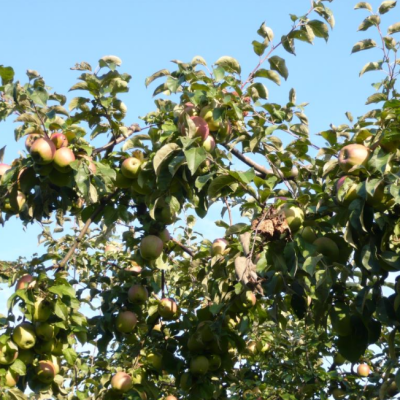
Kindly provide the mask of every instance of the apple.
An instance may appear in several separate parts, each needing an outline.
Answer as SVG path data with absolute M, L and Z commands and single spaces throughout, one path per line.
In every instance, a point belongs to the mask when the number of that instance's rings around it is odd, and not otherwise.
M 161 207 L 157 207 L 155 215 L 155 219 L 160 222 L 166 225 L 170 225 L 174 223 L 175 222 L 177 218 L 176 213 L 171 210 L 169 206 L 166 205 Z
M 168 230 L 168 229 L 165 228 L 165 229 L 158 234 L 158 235 L 163 242 L 164 244 L 170 241 L 171 240 L 171 236 Z
M 54 339 L 49 339 L 51 340 L 44 341 L 40 340 L 35 344 L 34 349 L 37 354 L 44 355 L 51 354 L 55 346 L 55 342 Z
M 283 212 L 285 215 L 286 220 L 292 233 L 293 233 L 299 230 L 302 225 L 304 221 L 304 213 L 302 209 L 290 203 L 285 203 L 278 207 L 278 210 Z
M 19 375 L 14 372 L 10 370 L 7 370 L 5 377 L 5 385 L 8 387 L 15 387 L 19 379 Z
M 346 396 L 346 392 L 341 389 L 337 388 L 336 388 L 332 391 L 332 395 L 335 400 L 340 400 L 345 398 Z
M 46 322 L 36 322 L 35 327 L 35 332 L 37 337 L 41 340 L 46 341 L 50 341 L 54 336 L 55 331 L 53 326 Z
M 136 178 L 140 171 L 140 167 L 142 163 L 138 158 L 134 157 L 129 157 L 124 160 L 121 165 L 121 172 L 124 177 L 131 179 Z
M 17 345 L 20 348 L 25 350 L 34 347 L 36 343 L 36 336 L 34 328 L 32 324 L 24 322 L 17 326 L 14 330 L 12 336 L 13 340 Z
M 229 138 L 230 135 L 232 131 L 232 126 L 230 122 L 228 121 L 224 121 L 220 123 L 220 126 L 218 130 L 218 138 L 220 141 L 224 141 Z
M 0 179 L 10 168 L 11 170 L 11 166 L 7 164 L 1 163 L 0 164 Z
M 34 281 L 34 277 L 33 276 L 29 274 L 25 274 L 17 281 L 16 285 L 15 290 L 27 289 L 29 288 L 29 284 Z
M 203 141 L 206 140 L 209 134 L 209 127 L 206 121 L 202 118 L 198 116 L 192 116 L 190 118 L 194 124 L 195 126 L 195 130 L 194 137 L 198 137 L 202 138 Z M 186 134 L 185 124 L 182 124 L 180 129 L 183 136 Z
M 194 334 L 189 337 L 187 344 L 189 351 L 195 353 L 204 350 L 205 346 L 201 338 L 198 334 Z
M 207 152 L 213 152 L 216 146 L 216 143 L 214 138 L 210 135 L 203 141 L 202 146 Z
M 42 322 L 46 322 L 52 314 L 54 309 L 53 304 L 52 302 L 43 298 L 38 298 L 35 303 L 34 306 L 34 315 L 33 317 L 35 321 Z
M 246 348 L 248 353 L 252 355 L 256 355 L 257 354 L 262 350 L 263 345 L 261 342 L 257 342 L 252 340 L 248 342 Z
M 220 356 L 215 354 L 210 356 L 209 357 L 209 370 L 211 371 L 215 371 L 219 369 L 221 365 L 222 361 Z
M 241 305 L 245 308 L 249 308 L 254 307 L 257 301 L 255 294 L 250 290 L 246 290 L 245 292 L 241 293 L 240 298 Z
M 343 365 L 346 361 L 346 360 L 340 353 L 336 353 L 333 359 L 334 363 L 338 366 L 339 366 Z
M 32 364 L 35 358 L 35 355 L 33 351 L 29 350 L 19 350 L 18 355 L 18 359 L 19 359 L 27 365 L 28 365 Z
M 172 395 L 168 395 L 164 400 L 178 400 L 177 397 L 176 397 Z
M 210 342 L 214 340 L 214 335 L 211 324 L 213 324 L 209 321 L 204 321 L 200 322 L 197 328 L 197 332 L 199 332 L 201 337 L 201 340 L 204 342 Z
M 34 141 L 30 149 L 30 154 L 32 158 L 36 164 L 43 165 L 49 164 L 53 161 L 57 149 L 52 141 L 46 137 L 41 137 Z
M 124 372 L 117 372 L 112 378 L 111 380 L 111 384 L 112 388 L 119 391 L 124 393 L 129 391 L 132 388 L 133 384 L 132 377 L 128 374 Z
M 339 257 L 339 249 L 337 245 L 332 239 L 325 237 L 321 237 L 316 239 L 313 243 L 314 246 L 316 246 L 316 252 L 322 254 L 327 257 L 332 261 L 336 261 Z
M 10 340 L 9 340 L 4 344 L 0 344 L 0 365 L 5 365 L 12 364 L 18 357 L 19 351 L 18 353 L 18 348 L 16 344 Z
M 347 173 L 355 166 L 362 166 L 360 165 L 366 166 L 370 156 L 370 150 L 363 145 L 359 144 L 352 144 L 345 146 L 340 150 L 338 158 L 338 162 L 340 167 L 343 171 Z M 353 174 L 357 174 L 360 172 L 357 170 Z
M 192 381 L 190 373 L 186 372 L 182 374 L 179 381 L 179 385 L 182 390 L 187 391 L 189 390 L 192 384 Z
M 368 377 L 368 376 L 370 373 L 370 368 L 367 364 L 363 363 L 358 366 L 357 371 L 358 375 L 362 377 Z
M 221 123 L 214 120 L 213 115 L 213 110 L 210 106 L 206 106 L 201 109 L 200 113 L 200 117 L 204 118 L 204 119 L 207 123 L 210 131 L 218 131 L 219 127 L 220 127 Z
M 26 198 L 25 194 L 19 191 L 12 191 L 9 197 L 10 206 L 12 211 L 19 213 L 23 208 L 26 203 Z
M 136 263 L 136 262 L 132 260 L 131 263 L 131 265 L 129 267 L 125 268 L 125 271 L 130 273 L 134 275 L 140 275 L 142 271 L 143 268 Z
M 68 140 L 66 136 L 61 132 L 56 132 L 51 135 L 50 139 L 54 144 L 57 150 L 63 147 L 67 147 L 68 145 Z
M 123 189 L 124 188 L 130 188 L 132 185 L 134 181 L 133 180 L 126 177 L 119 171 L 116 171 L 115 187 Z
M 120 311 L 116 318 L 116 329 L 120 332 L 125 333 L 129 333 L 133 331 L 138 321 L 137 319 L 137 315 L 134 313 L 130 311 Z
M 88 168 L 92 175 L 95 175 L 97 171 L 97 168 L 93 161 L 93 158 L 85 154 L 77 154 L 77 158 L 86 160 L 87 161 L 86 166 L 87 164 Z
M 34 134 L 29 134 L 26 138 L 25 143 L 25 147 L 28 152 L 30 152 L 32 145 L 38 138 L 42 137 L 42 135 L 38 133 L 32 133 Z
M 66 348 L 68 348 L 68 344 L 64 344 L 62 340 L 55 340 L 55 338 L 52 342 L 51 351 L 51 353 L 57 356 L 62 356 L 63 354 L 63 350 Z
M 354 200 L 358 197 L 357 192 L 357 185 L 351 178 L 347 176 L 342 176 L 344 177 L 339 178 L 337 182 L 336 183 L 336 191 L 337 193 L 336 198 L 339 203 L 344 205 L 348 205 Z M 340 196 L 341 200 L 339 198 L 339 192 L 344 183 L 348 184 L 347 190 L 344 196 Z
M 146 359 L 153 369 L 158 370 L 160 370 L 162 367 L 162 356 L 158 354 L 154 353 L 151 353 L 146 356 Z
M 192 374 L 197 375 L 204 375 L 208 372 L 209 368 L 209 363 L 208 359 L 204 356 L 197 356 L 191 360 L 189 369 Z
M 59 172 L 63 173 L 67 173 L 71 171 L 70 165 L 72 162 L 76 160 L 75 156 L 73 152 L 70 148 L 64 147 L 58 149 L 55 153 L 53 165 Z
M 177 304 L 173 299 L 169 298 L 163 298 L 160 302 L 158 306 L 158 312 L 161 317 L 165 320 L 172 320 L 178 318 L 179 314 L 179 308 Z
M 164 243 L 163 242 L 160 238 L 154 235 L 149 235 L 145 237 L 141 240 L 140 247 L 140 252 L 142 257 L 147 260 L 155 260 L 162 254 L 163 250 Z
M 52 355 L 50 360 L 52 363 L 55 369 L 55 374 L 57 375 L 60 371 L 61 366 L 61 362 L 60 359 L 53 355 Z
M 221 255 L 225 253 L 226 248 L 228 245 L 229 244 L 227 240 L 222 238 L 218 238 L 213 241 L 211 249 L 212 256 Z
M 36 375 L 38 379 L 39 380 L 44 383 L 49 384 L 53 381 L 56 374 L 56 370 L 55 367 L 51 361 L 47 360 L 40 360 L 36 368 Z
M 300 232 L 301 235 L 303 239 L 309 243 L 313 243 L 317 238 L 317 237 L 313 228 L 309 226 L 305 226 Z
M 129 289 L 128 294 L 128 299 L 131 303 L 144 304 L 148 299 L 148 293 L 147 288 L 141 285 L 134 285 Z

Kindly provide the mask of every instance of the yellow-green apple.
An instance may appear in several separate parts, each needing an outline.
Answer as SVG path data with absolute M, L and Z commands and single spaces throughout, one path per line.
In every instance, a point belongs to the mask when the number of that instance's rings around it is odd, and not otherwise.
M 338 202 L 344 205 L 348 205 L 354 200 L 358 197 L 357 194 L 357 185 L 351 178 L 347 176 L 342 176 L 344 177 L 339 178 L 337 182 L 336 183 L 336 191 L 337 193 L 336 198 Z M 342 194 L 340 189 L 343 187 L 343 189 L 345 188 L 344 184 L 346 184 L 347 188 L 346 194 Z
M 132 185 L 134 181 L 133 180 L 126 177 L 119 171 L 116 171 L 116 173 L 115 186 L 118 188 L 130 188 Z
M 203 141 L 202 146 L 207 152 L 213 152 L 215 148 L 216 144 L 215 139 L 210 135 Z
M 140 167 L 142 163 L 142 161 L 135 157 L 129 157 L 124 160 L 121 165 L 121 173 L 127 178 L 131 179 L 136 178 L 140 171 Z
M 36 336 L 34 328 L 32 324 L 24 322 L 17 326 L 14 330 L 12 336 L 13 340 L 17 346 L 21 349 L 29 349 L 35 346 L 36 340 Z
M 32 145 L 34 142 L 35 141 L 42 136 L 41 134 L 37 133 L 32 133 L 27 136 L 25 142 L 25 147 L 28 152 L 30 152 Z
M 228 245 L 228 241 L 227 240 L 222 238 L 218 238 L 213 241 L 211 249 L 211 252 L 213 256 L 224 254 L 226 249 Z
M 68 140 L 66 136 L 61 132 L 55 132 L 51 135 L 50 139 L 54 144 L 57 150 L 63 147 L 67 147 L 68 145 Z
M 148 299 L 148 293 L 147 288 L 141 285 L 133 285 L 128 291 L 128 300 L 132 303 L 140 304 L 144 304 Z
M 29 274 L 25 274 L 18 280 L 16 285 L 15 290 L 26 289 L 28 289 L 30 285 L 34 280 L 34 278 L 33 276 Z
M 132 388 L 133 384 L 132 377 L 128 374 L 124 372 L 120 371 L 121 372 L 118 372 L 113 376 L 111 380 L 111 384 L 112 388 L 119 391 L 124 393 L 129 391 Z
M 67 173 L 71 171 L 70 165 L 72 162 L 76 160 L 75 156 L 73 152 L 70 148 L 64 147 L 63 147 L 56 150 L 53 162 L 54 167 L 60 172 L 63 173 Z
M 155 214 L 155 219 L 160 222 L 166 225 L 168 225 L 172 224 L 176 221 L 177 217 L 176 213 L 175 212 L 171 210 L 169 206 L 163 203 L 163 205 L 159 204 L 157 206 Z
M 137 315 L 134 313 L 130 311 L 121 311 L 117 316 L 115 321 L 116 325 L 116 329 L 120 332 L 125 333 L 129 333 L 133 331 L 138 321 L 137 319 Z
M 282 211 L 285 215 L 285 217 L 291 231 L 291 232 L 295 232 L 299 230 L 302 225 L 304 221 L 304 213 L 302 209 L 290 203 L 285 203 L 278 207 L 278 210 Z
M 178 318 L 179 314 L 179 308 L 177 304 L 173 299 L 169 298 L 163 298 L 160 302 L 158 306 L 158 312 L 161 317 L 165 320 L 172 320 Z
M 204 118 L 204 119 L 207 123 L 210 131 L 218 131 L 219 127 L 220 127 L 221 123 L 214 120 L 213 115 L 213 108 L 209 106 L 206 106 L 201 109 L 200 113 L 200 117 Z
M 209 355 L 208 361 L 209 359 L 209 370 L 211 371 L 215 371 L 219 369 L 221 365 L 222 361 L 220 356 L 215 354 L 210 356 Z
M 316 239 L 313 243 L 313 245 L 316 246 L 316 252 L 322 254 L 327 257 L 332 261 L 336 261 L 338 259 L 339 255 L 339 249 L 336 243 L 331 239 L 327 237 L 321 237 Z
M 257 300 L 255 294 L 250 290 L 246 290 L 245 292 L 241 293 L 240 297 L 240 301 L 241 305 L 245 308 L 250 308 L 254 306 L 255 306 Z
M 50 360 L 52 363 L 55 369 L 55 374 L 58 374 L 60 371 L 61 366 L 61 362 L 59 358 L 53 355 L 51 355 L 51 359 Z
M 8 387 L 15 387 L 19 379 L 19 375 L 16 373 L 10 370 L 7 370 L 5 377 L 5 385 Z
M 25 194 L 19 191 L 12 191 L 9 197 L 10 206 L 12 211 L 19 213 L 23 208 L 26 203 L 26 198 Z
M 168 229 L 165 228 L 165 229 L 161 231 L 158 235 L 163 242 L 164 243 L 166 243 L 170 241 L 171 240 L 171 236 L 168 230 Z
M 34 304 L 34 320 L 38 322 L 46 322 L 52 314 L 54 309 L 54 306 L 52 302 L 46 299 L 42 298 L 38 298 Z
M 19 351 L 18 353 L 18 348 L 16 344 L 10 340 L 9 340 L 3 344 L 0 344 L 0 365 L 5 365 L 12 364 L 18 357 Z
M 368 376 L 370 373 L 370 368 L 367 364 L 363 363 L 358 366 L 357 371 L 358 375 L 362 377 L 368 377 Z
M 40 360 L 36 368 L 36 375 L 39 381 L 43 382 L 44 383 L 49 384 L 53 381 L 56 374 L 56 370 L 55 367 L 51 361 L 47 360 Z
M 195 126 L 195 130 L 194 137 L 198 137 L 202 138 L 203 141 L 206 140 L 209 134 L 209 127 L 206 121 L 202 118 L 198 116 L 194 116 L 190 117 L 190 118 L 192 122 L 193 122 Z M 185 126 L 183 123 L 181 126 L 181 131 L 182 135 L 185 135 Z
M 204 356 L 197 356 L 191 360 L 189 369 L 192 374 L 197 375 L 204 375 L 208 372 L 209 368 L 209 363 L 208 359 Z
M 63 342 L 62 340 L 58 340 L 54 339 L 52 344 L 51 353 L 57 356 L 62 356 L 63 354 L 63 350 L 67 348 L 68 348 L 68 344 Z
M 358 166 L 366 166 L 370 156 L 370 150 L 363 145 L 359 144 L 351 144 L 346 146 L 345 146 L 340 150 L 338 158 L 338 162 L 340 167 L 344 172 L 348 173 L 353 167 Z M 353 173 L 358 174 L 359 172 L 358 170 Z M 352 172 L 349 173 L 352 174 Z
M 53 160 L 56 152 L 56 148 L 53 142 L 49 138 L 45 137 L 40 137 L 33 142 L 30 149 L 30 154 L 35 163 L 41 165 L 50 164 Z
M 154 260 L 158 258 L 162 253 L 164 244 L 162 240 L 158 237 L 154 235 L 149 235 L 145 237 L 141 240 L 140 247 L 140 252 L 142 257 L 147 260 Z
M 225 141 L 230 135 L 232 131 L 232 126 L 230 122 L 228 121 L 222 121 L 218 130 L 218 139 L 221 141 Z
M 35 327 L 35 332 L 37 337 L 41 340 L 46 341 L 50 341 L 54 336 L 55 331 L 53 326 L 46 322 L 36 322 Z
M 317 237 L 313 228 L 309 226 L 305 226 L 300 232 L 301 235 L 303 239 L 309 243 L 313 243 L 317 238 Z
M 160 370 L 162 367 L 162 356 L 156 353 L 150 352 L 146 357 L 147 362 L 151 365 L 152 368 L 156 370 Z

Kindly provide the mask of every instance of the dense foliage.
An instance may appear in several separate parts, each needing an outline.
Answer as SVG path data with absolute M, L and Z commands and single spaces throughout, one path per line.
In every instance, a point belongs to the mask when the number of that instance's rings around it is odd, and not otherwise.
M 154 91 L 156 109 L 143 117 L 143 123 L 128 125 L 124 122 L 127 106 L 117 97 L 128 90 L 130 75 L 118 71 L 122 61 L 116 56 L 104 56 L 95 70 L 85 61 L 74 66 L 81 76 L 71 90 L 80 94 L 67 104 L 66 96 L 51 91 L 37 71 L 27 70 L 28 82 L 15 81 L 13 68 L 0 66 L 0 119 L 16 118 L 15 139 L 27 150 L 10 164 L 0 163 L 0 219 L 7 230 L 7 219 L 18 217 L 25 226 L 37 221 L 43 225 L 41 240 L 47 253 L 28 260 L 1 262 L 1 278 L 17 288 L 8 301 L 9 315 L 0 317 L 0 399 L 50 398 L 65 399 L 328 399 L 385 399 L 394 396 L 400 383 L 399 360 L 400 286 L 389 273 L 400 271 L 400 95 L 396 89 L 399 44 L 392 35 L 400 31 L 400 23 L 391 24 L 385 37 L 379 22 L 397 3 L 385 0 L 375 13 L 366 1 L 355 6 L 368 14 L 358 29 L 375 31 L 376 37 L 355 43 L 352 53 L 381 46 L 382 60 L 369 62 L 360 73 L 385 70 L 385 78 L 374 85 L 376 91 L 366 101 L 378 107 L 356 120 L 347 112 L 348 122 L 319 133 L 327 142 L 321 149 L 311 142 L 304 103 L 298 104 L 293 88 L 286 105 L 269 102 L 266 79 L 277 85 L 289 75 L 282 52 L 295 53 L 295 41 L 311 43 L 317 38 L 327 39 L 335 19 L 323 0 L 315 0 L 305 16 L 291 15 L 292 29 L 278 41 L 269 27 L 262 23 L 252 46 L 261 61 L 244 80 L 238 60 L 224 55 L 210 67 L 200 55 L 189 62 L 174 61 L 176 71 L 160 70 L 146 80 L 146 86 L 158 79 L 164 80 Z M 212 243 L 196 231 L 196 217 L 205 218 L 212 203 L 223 203 L 222 219 L 215 224 L 226 229 L 225 236 Z M 110 137 L 106 145 L 95 149 L 91 141 L 101 135 Z M 289 135 L 292 140 L 283 145 L 282 135 Z M 248 167 L 239 171 L 236 160 Z M 240 211 L 241 222 L 232 220 Z

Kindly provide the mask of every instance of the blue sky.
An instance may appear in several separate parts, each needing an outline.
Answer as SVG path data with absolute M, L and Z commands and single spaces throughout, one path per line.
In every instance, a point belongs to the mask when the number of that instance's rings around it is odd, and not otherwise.
M 78 62 L 87 61 L 95 67 L 99 58 L 110 54 L 119 56 L 123 61 L 121 70 L 132 75 L 130 93 L 121 96 L 129 108 L 125 123 L 139 122 L 138 117 L 154 109 L 152 94 L 157 82 L 146 89 L 144 83 L 145 78 L 161 68 L 175 68 L 170 59 L 189 61 L 196 55 L 201 55 L 210 65 L 222 55 L 229 55 L 238 58 L 245 78 L 259 60 L 253 52 L 251 42 L 258 38 L 256 32 L 262 22 L 271 27 L 277 38 L 289 31 L 291 24 L 288 13 L 303 15 L 310 6 L 310 0 L 286 0 L 282 2 L 271 0 L 250 0 L 246 1 L 226 0 L 196 2 L 179 0 L 165 1 L 157 0 L 141 1 L 123 0 L 111 2 L 105 0 L 56 2 L 47 0 L 33 2 L 15 0 L 2 3 L 2 31 L 0 64 L 13 67 L 19 80 L 25 82 L 25 70 L 36 69 L 57 92 L 64 93 L 74 84 L 79 73 L 68 69 Z M 296 88 L 298 102 L 309 102 L 306 112 L 309 118 L 312 135 L 328 128 L 331 123 L 337 125 L 346 122 L 344 112 L 351 111 L 355 117 L 366 113 L 365 99 L 375 91 L 370 84 L 381 79 L 380 73 L 372 72 L 359 79 L 357 75 L 366 62 L 379 60 L 381 55 L 377 49 L 350 55 L 354 43 L 371 35 L 374 31 L 357 32 L 358 24 L 369 14 L 364 10 L 353 11 L 355 1 L 337 0 L 326 4 L 333 9 L 337 24 L 327 45 L 323 39 L 316 40 L 314 47 L 297 41 L 297 57 L 292 56 L 281 49 L 275 53 L 285 58 L 289 69 L 289 79 L 279 87 L 267 82 L 270 94 L 269 102 L 287 103 L 289 89 Z M 0 259 L 15 259 L 19 256 L 29 256 L 37 250 L 37 236 L 41 229 L 33 224 L 24 231 L 18 220 L 14 218 L 0 229 Z M 13 137 L 14 123 L 0 123 L 0 147 L 7 145 L 4 162 L 10 163 L 24 147 L 22 141 L 15 143 Z M 207 219 L 201 221 L 197 229 L 213 236 L 222 234 L 212 226 L 212 221 L 220 218 L 215 208 Z M 388 24 L 396 22 L 396 9 L 383 18 L 384 32 Z M 375 10 L 381 1 L 370 1 Z M 313 141 L 319 145 L 324 141 L 314 136 Z M 70 100 L 76 95 L 72 92 L 68 95 Z

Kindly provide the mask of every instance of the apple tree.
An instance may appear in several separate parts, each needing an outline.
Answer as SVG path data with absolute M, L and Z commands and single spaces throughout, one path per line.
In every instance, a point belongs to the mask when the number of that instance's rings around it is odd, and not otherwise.
M 125 123 L 126 106 L 118 96 L 129 90 L 130 75 L 121 71 L 121 60 L 115 56 L 103 56 L 94 70 L 86 61 L 73 66 L 79 75 L 72 99 L 51 90 L 37 71 L 28 70 L 25 83 L 15 80 L 13 67 L 0 66 L 1 85 L 0 120 L 16 119 L 15 138 L 21 145 L 21 157 L 9 161 L 4 147 L 0 152 L 0 220 L 6 230 L 8 219 L 18 218 L 25 227 L 37 221 L 43 228 L 39 239 L 47 251 L 28 259 L 1 262 L 0 277 L 16 290 L 7 303 L 8 314 L 0 317 L 0 399 L 8 399 L 268 399 L 385 399 L 394 396 L 400 383 L 399 360 L 400 284 L 393 274 L 400 270 L 400 96 L 396 86 L 400 62 L 396 55 L 400 46 L 393 35 L 400 32 L 400 23 L 395 21 L 384 35 L 380 20 L 396 6 L 396 1 L 384 1 L 376 11 L 365 1 L 356 5 L 365 15 L 358 30 L 371 32 L 371 38 L 354 44 L 352 53 L 376 48 L 382 59 L 370 62 L 359 72 L 385 71 L 384 79 L 374 84 L 376 91 L 366 101 L 376 107 L 357 119 L 347 112 L 348 121 L 319 133 L 327 143 L 320 149 L 309 135 L 305 104 L 298 102 L 293 88 L 285 105 L 269 101 L 266 83 L 278 85 L 289 76 L 283 53 L 294 54 L 296 41 L 327 40 L 335 19 L 325 0 L 314 0 L 305 15 L 291 15 L 291 28 L 279 40 L 263 22 L 252 45 L 260 61 L 250 73 L 242 75 L 240 61 L 225 55 L 210 65 L 198 55 L 189 62 L 174 61 L 174 70 L 161 69 L 145 80 L 148 87 L 157 80 L 155 108 L 136 123 Z M 212 204 L 221 205 L 221 219 L 214 224 L 225 229 L 225 236 L 212 242 L 196 231 L 196 219 L 206 217 Z M 107 138 L 99 148 L 92 143 L 100 137 Z

